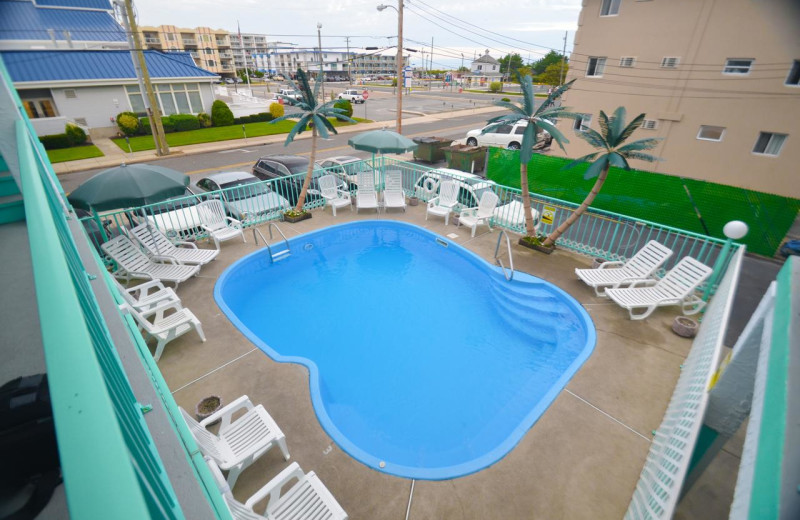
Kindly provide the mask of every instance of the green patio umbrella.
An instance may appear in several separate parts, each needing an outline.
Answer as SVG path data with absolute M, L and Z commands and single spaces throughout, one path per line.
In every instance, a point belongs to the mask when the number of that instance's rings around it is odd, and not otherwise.
M 147 205 L 184 194 L 190 180 L 188 176 L 175 170 L 148 164 L 127 165 L 123 163 L 118 167 L 112 168 L 99 173 L 82 184 L 68 196 L 69 202 L 75 207 L 95 211 L 101 211 Z
M 359 134 L 348 140 L 348 144 L 355 149 L 374 153 L 393 153 L 397 154 L 415 150 L 418 146 L 416 143 L 400 134 L 386 129 L 380 129 Z

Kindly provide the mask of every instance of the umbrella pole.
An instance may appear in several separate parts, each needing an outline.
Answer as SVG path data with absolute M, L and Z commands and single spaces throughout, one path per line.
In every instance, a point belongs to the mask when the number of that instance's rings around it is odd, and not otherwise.
M 105 232 L 105 229 L 99 216 L 94 207 L 90 206 L 92 214 L 94 220 L 98 226 L 102 238 L 104 243 L 108 241 L 108 237 Z

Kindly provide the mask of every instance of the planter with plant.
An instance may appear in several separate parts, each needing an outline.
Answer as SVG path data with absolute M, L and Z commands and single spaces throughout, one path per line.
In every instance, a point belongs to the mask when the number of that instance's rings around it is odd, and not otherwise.
M 524 247 L 548 254 L 551 254 L 555 249 L 554 245 L 549 246 L 545 246 L 544 243 L 546 239 L 546 235 L 537 234 L 536 236 L 524 236 L 519 239 L 518 244 Z
M 294 223 L 298 222 L 312 218 L 311 212 L 303 209 L 299 211 L 295 209 L 291 209 L 283 212 L 283 220 L 288 223 Z
M 222 407 L 222 400 L 220 396 L 212 395 L 202 399 L 197 404 L 195 410 L 195 414 L 198 420 L 201 421 L 209 417 Z

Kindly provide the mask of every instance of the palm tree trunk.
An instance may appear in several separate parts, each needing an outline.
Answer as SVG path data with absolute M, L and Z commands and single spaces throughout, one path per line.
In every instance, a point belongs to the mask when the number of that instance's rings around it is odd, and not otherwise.
M 523 203 L 523 212 L 526 232 L 526 236 L 534 236 L 535 232 L 534 228 L 533 219 L 531 213 L 531 202 L 528 178 L 528 167 L 527 163 L 520 163 L 520 172 L 521 174 L 520 181 Z
M 315 126 L 312 130 L 312 139 L 308 170 L 303 183 L 294 211 L 299 212 L 303 212 L 303 207 L 309 186 L 311 181 L 315 163 L 316 148 L 317 142 L 317 129 Z
M 577 209 L 573 212 L 571 216 L 546 238 L 542 245 L 548 247 L 554 245 L 557 239 L 584 213 L 595 199 L 607 177 L 610 166 L 608 161 L 599 175 L 594 185 L 588 195 Z

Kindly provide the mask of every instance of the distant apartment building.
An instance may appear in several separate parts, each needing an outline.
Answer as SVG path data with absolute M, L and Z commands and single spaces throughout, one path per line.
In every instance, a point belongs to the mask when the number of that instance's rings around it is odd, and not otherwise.
M 577 80 L 562 102 L 583 117 L 575 121 L 563 119 L 558 125 L 571 138 L 566 151 L 571 158 L 585 155 L 593 149 L 584 141 L 569 135 L 590 128 L 598 130 L 597 115 L 601 109 L 609 115 L 619 106 L 626 107 L 629 120 L 642 112 L 647 118 L 631 139 L 654 137 L 663 139 L 652 152 L 664 160 L 657 163 L 631 162 L 635 168 L 800 198 L 800 180 L 797 173 L 800 162 L 800 4 L 797 0 L 774 0 L 770 2 L 695 0 L 649 1 L 617 0 L 584 0 L 567 80 Z
M 237 69 L 250 68 L 259 68 L 254 65 L 256 55 L 266 55 L 275 50 L 277 43 L 275 42 L 270 43 L 265 34 L 245 33 L 241 33 L 241 42 L 238 33 L 231 33 L 231 40 L 234 63 Z
M 281 74 L 285 76 L 294 74 L 298 68 L 309 71 L 315 75 L 319 72 L 321 66 L 326 79 L 331 80 L 347 80 L 351 75 L 353 80 L 367 76 L 396 76 L 396 57 L 392 55 L 368 54 L 327 50 L 323 47 L 320 60 L 320 53 L 317 49 L 305 50 L 277 51 L 253 56 L 256 69 L 275 74 Z M 404 57 L 404 63 L 408 64 L 408 59 Z
M 162 25 L 157 27 L 143 26 L 139 27 L 141 41 L 146 48 L 164 51 L 184 51 L 190 53 L 197 66 L 213 73 L 231 77 L 235 75 L 235 58 L 232 44 L 234 37 L 224 30 L 205 27 L 200 27 L 188 29 L 169 25 Z

